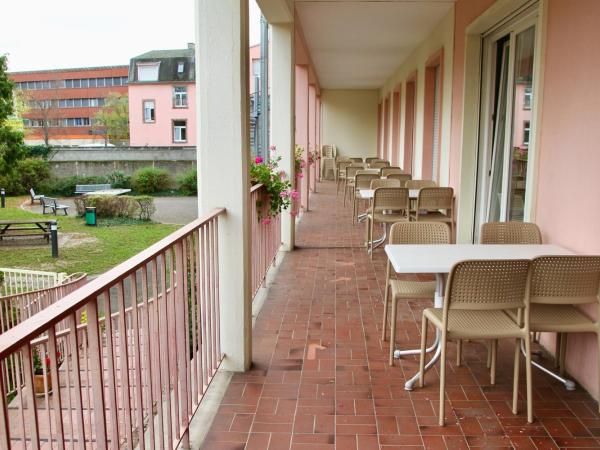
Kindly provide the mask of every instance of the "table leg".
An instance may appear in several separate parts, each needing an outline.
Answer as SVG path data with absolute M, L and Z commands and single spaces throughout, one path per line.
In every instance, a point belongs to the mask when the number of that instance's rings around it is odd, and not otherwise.
M 443 307 L 443 301 L 445 289 L 445 274 L 436 274 L 436 292 L 434 300 L 434 307 L 439 308 Z M 436 330 L 435 344 L 426 351 L 431 351 L 435 349 L 435 353 L 430 360 L 424 367 L 425 372 L 431 368 L 438 360 L 441 354 L 440 336 L 441 334 L 439 330 Z M 411 391 L 418 380 L 420 374 L 418 371 L 414 376 L 405 382 L 405 390 Z
M 566 390 L 571 391 L 575 391 L 576 387 L 575 383 L 571 380 L 564 378 L 548 369 L 536 362 L 532 361 L 531 362 L 532 365 L 545 373 L 559 381 L 564 385 Z M 525 354 L 524 342 L 522 339 L 521 344 L 521 351 L 524 356 Z

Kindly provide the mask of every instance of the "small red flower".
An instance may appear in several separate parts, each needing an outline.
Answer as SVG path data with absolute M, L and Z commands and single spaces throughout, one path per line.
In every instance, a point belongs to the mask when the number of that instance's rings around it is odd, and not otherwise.
M 261 164 L 263 162 L 263 158 L 259 156 L 258 155 L 255 159 L 255 163 L 257 164 Z

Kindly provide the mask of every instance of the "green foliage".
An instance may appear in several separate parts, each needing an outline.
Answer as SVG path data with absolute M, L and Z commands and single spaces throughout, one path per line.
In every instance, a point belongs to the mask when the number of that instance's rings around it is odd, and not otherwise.
M 51 146 L 44 145 L 43 143 L 39 145 L 29 145 L 25 147 L 26 154 L 30 157 L 39 157 L 45 160 L 50 159 L 54 152 Z
M 111 184 L 112 188 L 123 189 L 129 189 L 131 186 L 131 177 L 126 175 L 124 172 L 116 170 L 118 171 L 109 172 L 106 176 L 107 183 Z
M 17 162 L 17 173 L 19 177 L 20 189 L 21 192 L 28 192 L 30 188 L 38 189 L 40 185 L 50 178 L 50 170 L 48 162 L 44 160 L 36 158 L 27 158 Z
M 193 168 L 181 176 L 178 181 L 179 183 L 179 188 L 181 192 L 185 195 L 197 195 L 197 169 Z
M 274 217 L 290 206 L 291 200 L 297 196 L 296 191 L 291 190 L 291 183 L 286 177 L 284 171 L 278 171 L 278 163 L 281 159 L 281 157 L 265 161 L 260 157 L 256 157 L 250 167 L 250 177 L 253 184 L 259 183 L 264 185 L 269 197 L 269 208 L 268 217 Z M 257 204 L 258 209 L 263 205 Z M 261 218 L 264 222 L 266 218 Z
M 171 178 L 169 174 L 166 170 L 152 167 L 147 167 L 138 170 L 133 174 L 131 182 L 132 186 L 135 191 L 142 194 L 150 194 L 165 190 L 171 185 Z
M 14 192 L 18 187 L 18 182 L 15 174 L 17 162 L 24 157 L 23 142 L 23 132 L 15 127 L 12 122 L 14 115 L 14 98 L 13 94 L 14 84 L 8 77 L 7 72 L 7 61 L 6 56 L 0 56 L 0 186 L 5 188 L 9 192 Z
M 71 176 L 73 177 L 57 178 L 52 178 L 43 183 L 41 183 L 39 187 L 40 193 L 49 196 L 60 196 L 65 197 L 74 196 L 76 185 L 81 184 L 104 184 L 108 182 L 106 177 L 96 176 Z
M 127 95 L 120 95 L 115 93 L 111 93 L 106 97 L 105 104 L 95 117 L 96 122 L 106 133 L 106 140 L 112 142 L 123 143 L 129 140 L 129 123 L 128 100 Z
M 138 218 L 141 220 L 150 220 L 152 216 L 156 210 L 156 206 L 154 205 L 154 201 L 153 197 L 149 196 L 138 196 L 133 198 L 137 202 Z
M 85 207 L 95 207 L 96 211 L 97 217 L 105 219 L 137 219 L 146 221 L 150 220 L 156 210 L 153 197 L 147 196 L 124 196 L 89 195 L 77 197 L 74 200 L 77 214 L 81 217 L 85 214 Z

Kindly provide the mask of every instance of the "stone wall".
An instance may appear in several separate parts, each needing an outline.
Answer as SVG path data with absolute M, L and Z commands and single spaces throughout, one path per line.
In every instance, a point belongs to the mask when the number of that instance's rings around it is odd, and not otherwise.
M 196 166 L 196 147 L 59 147 L 54 147 L 49 163 L 53 175 L 57 177 L 64 177 L 76 175 L 81 176 L 101 176 L 116 170 L 122 171 L 129 176 L 141 168 L 150 166 L 167 170 L 175 178 Z

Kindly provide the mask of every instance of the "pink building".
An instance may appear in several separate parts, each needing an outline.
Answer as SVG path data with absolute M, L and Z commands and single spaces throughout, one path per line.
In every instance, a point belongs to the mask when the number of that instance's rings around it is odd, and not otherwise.
M 154 50 L 132 58 L 129 71 L 129 103 L 130 145 L 135 146 L 196 146 L 195 101 L 195 65 L 194 44 L 189 44 L 187 49 L 167 50 Z

